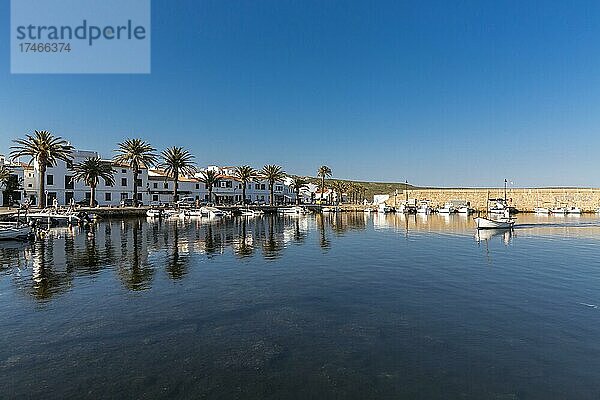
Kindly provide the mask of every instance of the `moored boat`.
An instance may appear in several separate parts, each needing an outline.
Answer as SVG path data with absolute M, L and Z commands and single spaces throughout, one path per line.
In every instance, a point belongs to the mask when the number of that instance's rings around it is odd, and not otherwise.
M 27 239 L 33 235 L 33 230 L 31 226 L 27 224 L 8 222 L 2 222 L 0 225 L 0 240 L 4 240 Z
M 287 207 L 278 209 L 278 213 L 280 213 L 288 215 L 305 215 L 309 213 L 308 209 L 304 207 L 296 206 L 292 206 L 294 207 Z
M 390 213 L 394 211 L 394 209 L 390 206 L 384 203 L 378 205 L 378 213 Z
M 535 214 L 547 215 L 550 214 L 550 209 L 549 209 L 545 207 L 535 207 L 533 210 Z
M 474 219 L 476 224 L 477 229 L 512 229 L 515 223 L 515 220 L 511 218 L 504 218 L 504 217 L 496 219 L 492 219 L 483 217 L 478 217 Z
M 160 209 L 150 209 L 146 211 L 146 216 L 150 218 L 158 218 L 162 217 L 162 210 Z

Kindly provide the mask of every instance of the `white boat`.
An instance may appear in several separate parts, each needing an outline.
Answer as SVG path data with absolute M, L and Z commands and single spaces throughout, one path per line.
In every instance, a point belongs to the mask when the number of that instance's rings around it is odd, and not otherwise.
M 252 210 L 248 208 L 241 210 L 241 215 L 243 216 L 252 217 L 262 215 L 265 213 L 261 210 Z
M 482 217 L 478 217 L 474 219 L 476 224 L 477 229 L 509 229 L 514 227 L 515 219 L 502 217 L 497 219 L 493 219 Z
M 40 211 L 26 214 L 26 217 L 30 219 L 45 221 L 59 222 L 78 223 L 81 219 L 78 214 L 73 211 L 66 210 L 66 211 L 59 210 L 52 208 L 48 208 Z
M 389 213 L 394 211 L 394 209 L 390 206 L 384 203 L 378 205 L 378 213 Z
M 429 206 L 429 202 L 425 201 L 421 201 L 416 211 L 419 214 L 427 214 L 425 215 L 431 214 L 432 210 L 433 209 Z
M 363 211 L 363 212 L 368 213 L 374 212 L 373 211 L 373 209 L 369 207 L 367 209 L 366 207 Z
M 30 225 L 20 223 L 2 222 L 0 225 L 0 240 L 26 239 L 32 236 L 33 231 Z
M 550 209 L 549 209 L 545 207 L 535 207 L 533 210 L 535 214 L 539 214 L 546 215 L 550 214 Z
M 444 206 L 444 207 L 437 209 L 438 213 L 443 214 L 448 214 L 455 213 L 456 211 L 456 210 L 453 205 L 454 204 L 448 203 L 447 202 Z
M 324 213 L 332 212 L 333 211 L 332 209 L 328 207 L 323 207 L 321 211 Z
M 581 214 L 581 209 L 579 207 L 573 206 L 567 209 L 567 214 Z
M 280 213 L 288 215 L 305 215 L 309 213 L 308 209 L 298 206 L 293 206 L 295 207 L 290 207 L 282 208 L 278 209 L 278 213 Z
M 150 218 L 160 218 L 162 215 L 162 210 L 158 209 L 150 209 L 146 211 L 146 216 Z
M 225 213 L 221 210 L 215 207 L 207 206 L 201 208 L 201 211 L 202 215 L 210 218 L 214 218 L 221 217 L 225 216 Z
M 549 211 L 553 214 L 557 214 L 562 215 L 567 214 L 567 209 L 564 207 L 556 207 L 554 208 L 553 208 Z
M 472 214 L 475 210 L 466 205 L 459 207 L 457 211 L 460 214 L 464 214 L 468 215 Z
M 191 210 L 187 210 L 187 215 L 190 217 L 202 217 L 203 215 L 201 210 L 199 209 L 189 209 Z

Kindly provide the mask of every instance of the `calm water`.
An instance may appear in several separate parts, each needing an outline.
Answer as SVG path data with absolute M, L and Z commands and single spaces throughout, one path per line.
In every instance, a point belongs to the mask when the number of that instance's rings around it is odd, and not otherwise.
M 234 219 L 211 223 L 197 221 L 149 222 L 143 220 L 105 221 L 93 227 L 93 236 L 83 229 L 54 229 L 46 239 L 31 245 L 0 243 L 0 398 L 143 398 L 278 399 L 599 399 L 600 391 L 600 221 L 595 217 L 549 217 L 519 216 L 520 225 L 512 234 L 490 233 L 477 237 L 468 218 L 348 214 L 327 217 Z

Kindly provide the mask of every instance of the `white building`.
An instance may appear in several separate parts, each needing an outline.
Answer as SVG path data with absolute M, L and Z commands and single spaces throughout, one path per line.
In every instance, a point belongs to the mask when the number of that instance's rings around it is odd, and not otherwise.
M 72 166 L 81 163 L 88 158 L 99 157 L 96 151 L 75 150 L 71 153 L 74 159 L 70 162 L 58 161 L 56 166 L 47 168 L 45 182 L 47 205 L 52 205 L 55 198 L 59 205 L 67 205 L 73 202 L 88 205 L 91 193 L 89 187 L 82 182 L 74 182 Z M 234 175 L 235 167 L 226 167 L 210 166 L 203 170 L 214 170 L 219 174 L 220 180 L 212 189 L 213 199 L 209 199 L 209 188 L 199 180 L 200 173 L 179 178 L 178 193 L 180 198 L 191 197 L 202 202 L 215 202 L 219 204 L 242 204 L 242 184 Z M 164 171 L 157 169 L 143 169 L 139 171 L 137 183 L 138 199 L 142 204 L 173 202 L 173 179 L 167 177 Z M 110 185 L 101 178 L 96 190 L 96 202 L 101 206 L 119 206 L 122 200 L 133 198 L 133 171 L 129 166 L 114 163 L 110 160 L 105 161 L 113 163 L 114 174 L 114 184 Z M 29 164 L 19 162 L 11 164 L 22 183 L 22 191 L 14 195 L 14 200 L 21 201 L 27 198 L 33 206 L 38 204 L 37 195 L 39 176 L 39 169 L 36 162 Z M 247 184 L 246 193 L 246 203 L 269 203 L 269 186 L 267 181 L 260 179 Z M 281 182 L 276 182 L 274 186 L 275 204 L 289 204 L 295 202 L 295 193 L 288 178 Z M 8 162 L 1 155 L 0 163 Z

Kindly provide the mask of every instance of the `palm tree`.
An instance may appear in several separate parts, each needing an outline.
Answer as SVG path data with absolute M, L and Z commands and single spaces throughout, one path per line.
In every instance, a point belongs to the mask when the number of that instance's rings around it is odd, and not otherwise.
M 174 182 L 173 197 L 174 202 L 178 201 L 178 183 L 180 175 L 191 175 L 197 170 L 193 164 L 194 156 L 182 147 L 173 146 L 164 150 L 161 154 L 163 162 L 161 165 L 168 177 L 172 178 Z
M 217 185 L 221 181 L 221 176 L 214 170 L 209 170 L 205 171 L 201 171 L 201 175 L 199 180 L 205 184 L 209 192 L 209 202 L 213 201 L 212 200 L 212 195 L 213 187 Z
M 3 164 L 1 165 L 0 166 L 0 186 L 3 186 L 7 185 L 11 177 L 11 172 L 10 168 Z
M 303 188 L 307 187 L 310 182 L 307 178 L 303 177 L 300 177 L 296 176 L 291 179 L 290 186 L 294 189 L 296 196 L 296 205 L 300 205 L 300 192 Z
M 338 204 L 342 203 L 343 199 L 343 193 L 347 191 L 349 186 L 346 182 L 342 181 L 335 181 L 333 185 L 334 189 L 336 193 L 336 201 Z
M 96 203 L 95 199 L 96 189 L 100 179 L 101 178 L 110 186 L 114 185 L 114 173 L 116 172 L 113 168 L 110 162 L 101 160 L 99 157 L 92 157 L 84 160 L 82 163 L 74 165 L 73 169 L 74 171 L 73 179 L 76 181 L 83 181 L 85 185 L 90 186 L 90 207 L 94 207 Z
M 237 179 L 241 181 L 242 185 L 242 201 L 245 206 L 246 203 L 246 192 L 247 184 L 255 180 L 258 176 L 258 172 L 253 168 L 247 165 L 236 167 L 234 171 L 234 175 Z
M 138 207 L 138 176 L 141 168 L 147 168 L 156 163 L 157 157 L 154 151 L 157 151 L 150 144 L 140 139 L 126 139 L 125 141 L 118 144 L 119 148 L 116 150 L 117 154 L 114 158 L 114 162 L 127 165 L 133 169 L 133 202 L 134 206 Z
M 282 168 L 277 165 L 265 165 L 261 172 L 262 179 L 263 178 L 269 182 L 270 201 L 270 205 L 273 206 L 274 204 L 274 186 L 275 182 L 285 180 L 286 175 Z
M 319 168 L 317 172 L 317 176 L 321 178 L 321 200 L 322 202 L 325 190 L 325 181 L 326 177 L 331 177 L 332 173 L 332 169 L 325 165 L 324 165 L 320 167 Z
M 11 156 L 13 160 L 20 157 L 25 156 L 31 157 L 29 165 L 35 160 L 38 164 L 39 172 L 38 197 L 38 206 L 42 207 L 46 206 L 45 189 L 46 171 L 48 167 L 55 166 L 59 159 L 68 163 L 72 160 L 72 153 L 73 147 L 66 141 L 45 130 L 35 130 L 33 135 L 26 134 L 24 139 L 17 139 L 13 141 L 18 145 L 12 147 Z

